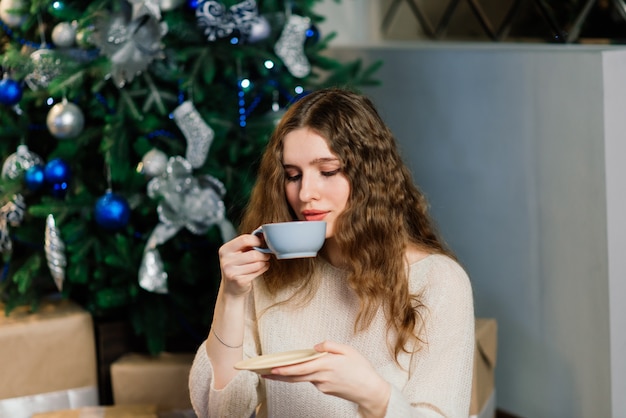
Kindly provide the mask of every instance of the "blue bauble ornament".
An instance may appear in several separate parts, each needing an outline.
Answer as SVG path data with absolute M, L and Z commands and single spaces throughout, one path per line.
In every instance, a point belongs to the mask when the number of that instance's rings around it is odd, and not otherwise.
M 124 227 L 128 224 L 130 216 L 130 207 L 127 201 L 121 196 L 110 191 L 109 191 L 97 200 L 94 211 L 96 224 L 104 228 L 110 230 L 116 230 Z
M 197 9 L 199 4 L 199 0 L 187 0 L 187 5 L 191 10 L 195 10 Z
M 61 158 L 57 158 L 52 160 L 47 163 L 44 169 L 44 176 L 47 183 L 52 185 L 60 183 L 66 183 L 70 181 L 71 175 L 71 170 L 69 164 Z
M 59 198 L 64 197 L 68 189 L 68 184 L 71 178 L 71 171 L 68 163 L 59 157 L 48 162 L 44 168 L 44 177 L 45 181 L 50 187 L 50 193 L 55 197 Z
M 16 81 L 9 78 L 5 78 L 0 81 L 0 103 L 8 106 L 12 106 L 18 103 L 22 99 L 23 90 L 20 84 Z
M 32 191 L 36 191 L 40 189 L 45 183 L 45 170 L 43 165 L 38 164 L 33 166 L 26 170 L 24 174 L 24 178 L 27 188 Z
M 56 198 L 62 198 L 66 195 L 68 188 L 69 187 L 67 182 L 59 182 L 61 183 L 56 183 L 51 185 L 50 192 L 51 195 Z

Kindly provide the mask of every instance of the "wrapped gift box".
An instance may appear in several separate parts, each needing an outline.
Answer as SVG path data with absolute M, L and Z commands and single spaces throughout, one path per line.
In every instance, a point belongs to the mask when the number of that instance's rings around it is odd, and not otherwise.
M 496 409 L 495 370 L 497 354 L 497 323 L 495 319 L 489 318 L 476 318 L 475 325 L 475 337 L 476 341 L 474 359 L 474 368 L 472 388 L 472 394 L 470 410 L 470 418 L 494 418 Z
M 113 400 L 110 370 L 112 363 L 126 353 L 135 351 L 140 344 L 138 338 L 134 333 L 130 321 L 126 320 L 103 320 L 99 321 L 96 319 L 94 326 L 96 346 L 98 375 L 98 385 L 100 405 L 113 405 Z
M 19 307 L 13 310 L 9 316 L 0 313 L 0 368 L 2 375 L 0 382 L 0 416 L 15 418 L 30 418 L 32 413 L 94 405 L 98 405 L 96 358 L 92 318 L 90 314 L 74 303 L 64 300 L 43 301 L 36 312 L 30 312 L 29 307 Z M 0 308 L 4 313 L 4 306 L 0 303 Z
M 111 376 L 114 405 L 153 404 L 163 409 L 168 408 L 191 409 L 188 384 L 189 374 L 194 355 L 190 353 L 163 353 L 157 356 L 153 356 L 130 353 L 123 356 L 111 365 Z
M 37 414 L 33 415 L 33 418 L 158 418 L 157 407 L 153 405 L 127 405 L 125 406 L 110 406 L 88 407 Z
M 193 411 L 161 410 L 154 405 L 115 405 L 111 406 L 87 407 L 37 414 L 33 415 L 33 418 L 197 418 Z

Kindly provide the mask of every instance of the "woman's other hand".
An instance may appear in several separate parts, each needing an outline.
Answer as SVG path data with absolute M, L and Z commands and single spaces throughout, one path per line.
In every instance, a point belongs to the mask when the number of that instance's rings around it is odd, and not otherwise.
M 363 417 L 384 417 L 391 392 L 391 386 L 374 369 L 370 362 L 357 351 L 351 347 L 330 341 L 326 341 L 315 345 L 315 350 L 319 352 L 327 352 L 328 354 L 313 360 L 295 365 L 279 367 L 272 369 L 271 374 L 264 377 L 269 379 L 290 382 L 311 382 L 317 389 L 326 394 L 336 396 L 353 402 L 359 405 L 359 411 Z

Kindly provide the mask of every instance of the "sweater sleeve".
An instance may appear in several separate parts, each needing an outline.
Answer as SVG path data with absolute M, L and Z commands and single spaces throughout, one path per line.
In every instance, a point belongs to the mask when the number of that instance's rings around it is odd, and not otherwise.
M 424 343 L 418 351 L 411 355 L 408 380 L 403 388 L 392 388 L 386 417 L 427 417 L 468 418 L 469 412 L 473 367 L 474 341 L 474 321 L 473 298 L 470 282 L 466 273 L 455 261 L 443 256 L 436 256 L 436 261 L 418 274 L 427 274 L 423 295 L 423 300 L 426 307 L 423 316 L 425 322 Z M 411 270 L 410 277 L 413 283 L 416 273 Z
M 216 390 L 213 385 L 213 367 L 206 351 L 206 341 L 199 346 L 191 368 L 189 378 L 189 387 L 191 403 L 198 418 L 217 417 L 248 417 L 252 416 L 258 404 L 264 401 L 263 397 L 259 391 L 260 379 L 256 373 L 249 371 L 239 371 L 235 377 L 222 389 Z M 252 297 L 250 297 L 247 312 L 244 340 L 244 358 L 250 358 L 258 355 L 258 345 L 254 325 L 255 321 L 252 317 L 254 310 Z
M 197 352 L 190 372 L 189 387 L 192 406 L 198 418 L 215 417 L 251 417 L 258 402 L 256 389 L 259 377 L 255 373 L 247 371 L 240 371 L 232 381 L 223 389 L 217 391 L 213 386 L 213 369 L 209 358 L 206 352 L 205 343 L 202 343 Z

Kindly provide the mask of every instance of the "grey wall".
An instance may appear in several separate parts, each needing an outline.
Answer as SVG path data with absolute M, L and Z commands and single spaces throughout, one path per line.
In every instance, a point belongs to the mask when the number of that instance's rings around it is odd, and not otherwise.
M 613 412 L 613 417 L 626 416 L 626 361 L 622 358 L 626 352 L 626 335 L 625 326 L 626 318 L 623 298 L 626 293 L 626 224 L 626 196 L 624 159 L 626 155 L 625 125 L 626 93 L 626 86 L 624 82 L 624 69 L 626 65 L 626 55 L 622 53 L 605 54 L 604 79 L 605 105 L 605 125 L 606 129 L 605 144 L 605 163 L 607 215 L 609 291 L 611 356 L 611 388 Z
M 383 60 L 385 64 L 379 75 L 383 86 L 366 89 L 397 136 L 415 178 L 429 198 L 441 230 L 470 273 L 473 283 L 477 316 L 496 317 L 499 324 L 499 355 L 496 377 L 498 407 L 524 417 L 625 417 L 626 369 L 626 303 L 621 301 L 626 289 L 626 231 L 625 166 L 626 98 L 626 50 L 588 46 L 414 43 L 401 46 L 337 47 L 330 54 L 345 59 Z

